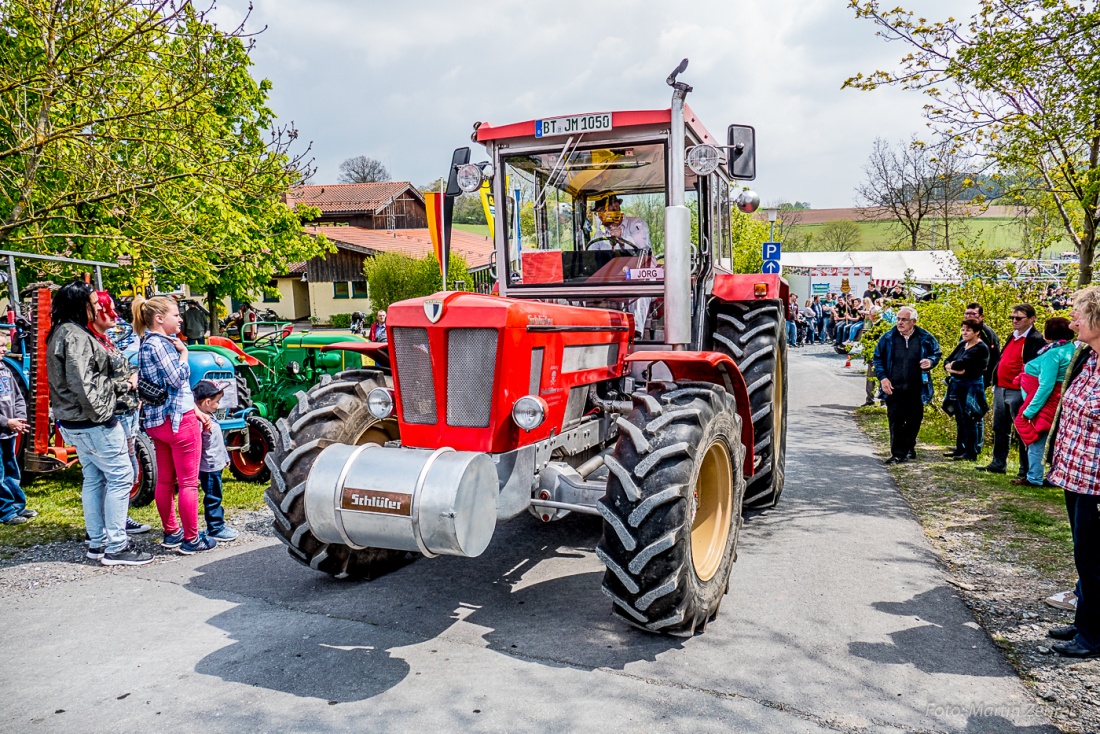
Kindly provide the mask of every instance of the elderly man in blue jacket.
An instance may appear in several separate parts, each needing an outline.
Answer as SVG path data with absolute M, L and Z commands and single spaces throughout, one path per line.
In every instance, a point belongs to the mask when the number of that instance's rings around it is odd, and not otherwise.
M 932 401 L 934 391 L 929 372 L 940 361 L 942 354 L 938 342 L 932 334 L 916 325 L 918 315 L 914 308 L 906 306 L 898 310 L 897 324 L 881 337 L 876 346 L 873 359 L 874 372 L 885 396 L 890 433 L 891 455 L 884 463 L 895 464 L 916 458 L 915 445 L 923 417 L 923 407 Z

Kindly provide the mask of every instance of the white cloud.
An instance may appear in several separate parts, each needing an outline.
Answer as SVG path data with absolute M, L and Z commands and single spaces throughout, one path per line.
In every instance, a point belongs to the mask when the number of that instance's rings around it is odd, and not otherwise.
M 472 3 L 311 0 L 255 0 L 249 29 L 268 28 L 257 38 L 254 73 L 273 80 L 271 105 L 284 121 L 294 120 L 304 140 L 312 140 L 320 182 L 335 181 L 340 161 L 359 154 L 381 158 L 394 177 L 423 183 L 443 174 L 453 148 L 466 144 L 475 119 L 500 123 L 585 111 L 668 107 L 670 93 L 663 80 L 684 55 L 692 60 L 684 79 L 696 88 L 687 101 L 717 135 L 731 122 L 753 124 L 758 130 L 758 179 L 755 185 L 765 200 L 809 200 L 815 207 L 848 206 L 874 137 L 903 138 L 924 128 L 921 96 L 892 89 L 865 93 L 839 89 L 847 76 L 893 65 L 904 49 L 875 37 L 874 27 L 836 0 L 702 0 L 692 3 L 657 3 L 632 0 L 533 2 L 486 0 Z M 238 23 L 247 9 L 246 0 L 230 0 L 217 11 L 220 26 Z M 919 6 L 931 18 L 959 12 L 958 3 L 936 0 Z

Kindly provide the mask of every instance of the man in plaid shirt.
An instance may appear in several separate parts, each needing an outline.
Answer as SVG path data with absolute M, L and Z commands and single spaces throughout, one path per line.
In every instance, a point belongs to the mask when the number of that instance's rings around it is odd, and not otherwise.
M 1074 557 L 1079 579 L 1079 597 L 1073 624 L 1052 629 L 1047 634 L 1062 641 L 1051 646 L 1054 651 L 1067 657 L 1091 657 L 1100 655 L 1100 367 L 1097 356 L 1100 351 L 1100 287 L 1092 286 L 1075 294 L 1071 326 L 1077 328 L 1079 340 L 1086 345 L 1071 363 L 1064 386 L 1059 414 L 1053 429 L 1052 469 L 1048 477 L 1049 481 L 1064 490 L 1074 543 Z

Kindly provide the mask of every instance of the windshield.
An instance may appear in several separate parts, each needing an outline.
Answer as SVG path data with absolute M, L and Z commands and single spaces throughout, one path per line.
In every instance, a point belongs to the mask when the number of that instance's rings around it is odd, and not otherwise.
M 665 149 L 664 143 L 626 144 L 620 146 L 579 148 L 570 142 L 560 149 L 502 157 L 505 182 L 510 283 L 528 285 L 551 284 L 622 284 L 632 282 L 661 282 L 666 198 Z

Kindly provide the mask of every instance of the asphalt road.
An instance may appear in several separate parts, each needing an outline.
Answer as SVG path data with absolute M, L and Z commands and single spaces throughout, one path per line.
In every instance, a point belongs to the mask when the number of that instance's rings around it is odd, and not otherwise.
M 728 600 L 705 634 L 686 640 L 645 635 L 616 620 L 599 588 L 602 566 L 592 551 L 601 531 L 597 518 L 572 517 L 548 526 L 526 517 L 499 528 L 491 548 L 479 559 L 425 559 L 376 582 L 352 585 L 329 580 L 292 562 L 277 542 L 261 540 L 133 569 L 80 568 L 71 581 L 8 595 L 0 604 L 3 651 L 0 672 L 0 730 L 14 732 L 514 731 L 991 732 L 1056 732 L 950 586 L 904 501 L 850 417 L 863 398 L 862 377 L 822 350 L 799 350 L 790 358 L 790 442 L 786 490 L 779 507 L 747 518 Z

